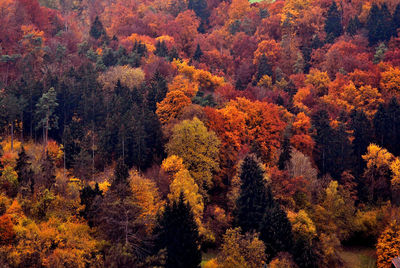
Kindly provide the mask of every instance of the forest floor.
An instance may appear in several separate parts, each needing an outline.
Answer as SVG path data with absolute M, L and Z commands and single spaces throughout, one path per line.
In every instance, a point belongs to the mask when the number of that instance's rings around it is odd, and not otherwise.
M 353 247 L 344 247 L 342 251 L 340 252 L 340 256 L 344 262 L 344 266 L 342 267 L 349 268 L 376 268 L 376 262 L 375 249 L 370 247 L 365 247 L 355 246 Z M 211 259 L 216 257 L 216 251 L 209 250 L 209 251 L 205 253 L 203 252 L 201 267 L 204 267 L 204 264 Z
M 349 268 L 375 268 L 376 266 L 376 261 L 375 250 L 374 248 L 366 247 L 344 247 L 342 251 L 341 250 L 340 255 L 344 262 L 344 267 Z

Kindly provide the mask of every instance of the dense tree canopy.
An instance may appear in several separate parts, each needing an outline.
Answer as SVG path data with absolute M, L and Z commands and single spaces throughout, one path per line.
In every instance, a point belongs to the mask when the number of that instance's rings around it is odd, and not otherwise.
M 149 0 L 143 1 L 1 0 L 0 8 L 0 266 L 21 267 L 262 267 L 348 267 L 349 251 L 361 247 L 372 253 L 358 258 L 363 267 L 376 261 L 378 267 L 388 267 L 399 248 L 397 227 L 400 199 L 400 6 L 397 0 L 340 1 L 336 0 Z

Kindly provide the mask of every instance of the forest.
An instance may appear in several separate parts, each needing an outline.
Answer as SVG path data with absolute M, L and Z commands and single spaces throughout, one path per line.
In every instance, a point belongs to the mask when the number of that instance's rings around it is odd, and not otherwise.
M 271 268 L 363 267 L 391 268 L 392 260 L 400 256 L 400 5 L 397 0 L 14 0 L 0 0 L 0 267 L 64 267 Z

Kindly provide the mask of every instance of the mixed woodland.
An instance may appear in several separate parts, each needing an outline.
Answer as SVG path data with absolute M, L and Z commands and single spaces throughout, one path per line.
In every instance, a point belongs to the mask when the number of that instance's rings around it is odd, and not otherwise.
M 366 247 L 371 248 L 376 262 L 363 267 L 391 267 L 391 260 L 400 255 L 400 4 L 397 0 L 279 0 L 273 1 L 221 0 L 0 0 L 0 267 L 183 267 L 241 267 L 347 267 L 342 252 L 345 248 Z

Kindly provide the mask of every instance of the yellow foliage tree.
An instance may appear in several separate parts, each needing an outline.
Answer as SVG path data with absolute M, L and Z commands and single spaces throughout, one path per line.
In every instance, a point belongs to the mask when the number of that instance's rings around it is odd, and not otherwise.
M 121 85 L 127 87 L 132 90 L 135 88 L 140 86 L 143 82 L 145 78 L 145 74 L 141 68 L 132 68 L 128 66 L 121 66 L 117 65 L 119 66 L 114 66 L 109 68 L 106 72 L 101 74 L 98 78 L 98 81 L 102 84 L 104 89 L 108 92 L 112 92 L 117 84 L 118 81 L 120 81 Z
M 319 95 L 324 95 L 328 93 L 328 88 L 331 81 L 329 77 L 327 72 L 323 72 L 317 69 L 311 69 L 309 74 L 306 77 L 305 81 L 307 85 L 311 85 L 316 91 L 315 93 Z
M 251 234 L 247 233 L 243 235 L 240 228 L 236 228 L 234 229 L 228 229 L 223 237 L 223 244 L 221 245 L 221 249 L 217 257 L 217 260 L 219 267 L 230 268 L 235 268 L 239 267 L 248 268 L 255 268 L 262 267 L 266 259 L 265 250 L 265 246 L 263 242 L 259 239 L 257 234 Z
M 138 217 L 141 222 L 145 222 L 147 231 L 150 234 L 152 231 L 155 224 L 158 213 L 162 208 L 165 202 L 161 198 L 155 183 L 149 179 L 145 178 L 141 176 L 136 172 L 132 171 L 129 178 L 131 190 L 134 197 L 137 203 L 137 205 L 140 209 L 140 213 Z
M 281 21 L 284 22 L 288 19 L 289 20 L 295 20 L 301 17 L 304 11 L 304 10 L 309 9 L 310 6 L 312 1 L 310 0 L 287 0 L 289 1 L 285 1 L 285 4 L 282 11 Z
M 192 98 L 197 94 L 198 89 L 198 85 L 196 82 L 192 82 L 186 77 L 182 75 L 176 75 L 173 80 L 168 86 L 168 91 L 182 91 L 187 97 Z
M 207 71 L 201 69 L 197 69 L 193 66 L 190 66 L 187 61 L 181 61 L 177 59 L 173 60 L 173 65 L 178 69 L 179 73 L 183 74 L 194 82 L 197 82 L 201 90 L 203 90 L 214 91 L 216 88 L 221 86 L 225 84 L 225 81 L 223 77 L 216 76 Z
M 185 201 L 189 203 L 193 213 L 201 234 L 204 234 L 206 230 L 204 228 L 201 220 L 203 216 L 204 205 L 203 198 L 201 194 L 199 194 L 199 187 L 196 183 L 191 175 L 184 165 L 181 157 L 174 155 L 172 155 L 163 160 L 161 167 L 169 176 L 171 181 L 170 187 L 170 193 L 168 194 L 168 198 L 171 202 L 174 201 L 178 201 L 181 193 L 183 193 Z
M 381 73 L 381 80 L 380 85 L 386 94 L 394 94 L 396 95 L 400 93 L 400 68 L 395 68 L 391 67 L 386 71 Z
M 191 103 L 191 99 L 185 95 L 185 93 L 181 91 L 177 90 L 173 91 L 171 91 L 167 93 L 166 97 L 159 103 L 157 103 L 157 108 L 156 113 L 160 121 L 164 125 L 168 123 L 173 119 L 177 118 L 178 116 L 187 105 L 188 107 Z
M 377 247 L 377 268 L 391 268 L 391 262 L 393 258 L 399 257 L 400 253 L 400 225 L 397 221 L 393 221 L 385 230 L 381 235 L 378 240 Z
M 288 213 L 288 217 L 292 225 L 292 229 L 294 237 L 297 239 L 301 238 L 305 241 L 307 241 L 311 242 L 313 238 L 315 238 L 317 234 L 315 225 L 314 224 L 312 220 L 309 216 L 306 211 L 302 210 L 301 209 L 298 213 L 290 212 Z
M 213 131 L 208 131 L 202 122 L 196 117 L 192 120 L 185 120 L 175 126 L 173 130 L 173 134 L 169 142 L 166 146 L 166 149 L 169 155 L 175 155 L 181 157 L 186 168 L 187 168 L 197 184 L 200 188 L 200 192 L 205 195 L 206 191 L 211 188 L 212 184 L 213 173 L 219 169 L 219 150 L 220 142 L 216 135 Z
M 187 169 L 182 169 L 173 175 L 173 179 L 170 185 L 170 193 L 168 197 L 170 201 L 178 201 L 181 193 L 182 192 L 184 196 L 184 200 L 189 203 L 192 209 L 196 222 L 199 227 L 199 231 L 201 234 L 204 233 L 204 228 L 201 221 L 203 214 L 204 207 L 203 198 L 201 194 L 199 194 L 199 188 L 192 177 Z

